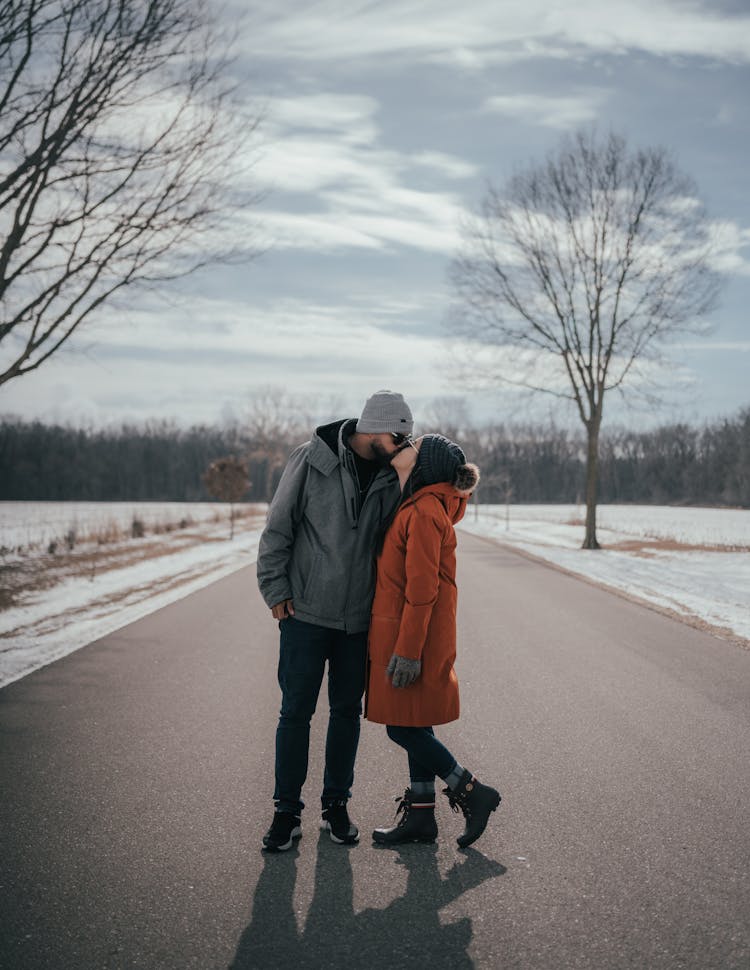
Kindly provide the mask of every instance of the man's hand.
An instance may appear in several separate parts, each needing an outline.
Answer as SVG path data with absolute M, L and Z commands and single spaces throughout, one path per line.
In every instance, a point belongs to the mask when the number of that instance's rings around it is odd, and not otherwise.
M 290 616 L 294 616 L 293 599 L 287 599 L 271 607 L 272 617 L 277 620 L 282 620 Z
M 387 669 L 387 674 L 392 680 L 393 687 L 398 688 L 403 688 L 409 686 L 417 680 L 421 672 L 421 661 L 402 657 L 394 654 L 390 659 Z

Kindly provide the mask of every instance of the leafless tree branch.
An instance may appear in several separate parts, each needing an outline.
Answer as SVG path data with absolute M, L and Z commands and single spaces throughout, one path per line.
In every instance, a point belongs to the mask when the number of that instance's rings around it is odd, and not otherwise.
M 198 0 L 15 0 L 0 0 L 0 384 L 37 369 L 115 292 L 137 284 L 170 281 L 206 265 L 252 254 L 246 240 L 231 230 L 231 216 L 258 200 L 248 189 L 243 160 L 258 118 L 244 116 L 229 80 L 229 63 L 223 43 Z
M 573 399 L 589 439 L 587 547 L 596 548 L 595 525 L 597 450 L 606 391 L 623 388 L 639 360 L 658 355 L 671 337 L 699 328 L 717 300 L 718 277 L 711 267 L 709 224 L 692 182 L 681 173 L 664 148 L 632 149 L 615 133 L 601 139 L 593 128 L 566 139 L 544 163 L 512 176 L 502 194 L 490 185 L 478 216 L 466 223 L 463 246 L 451 265 L 451 277 L 458 299 L 450 317 L 452 332 L 479 345 L 530 349 L 538 354 L 558 359 L 569 385 L 569 396 L 553 383 L 540 383 L 531 372 L 497 373 L 497 380 Z

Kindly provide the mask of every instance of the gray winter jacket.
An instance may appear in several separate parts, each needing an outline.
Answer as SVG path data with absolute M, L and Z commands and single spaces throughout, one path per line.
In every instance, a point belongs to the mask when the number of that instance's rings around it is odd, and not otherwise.
M 260 540 L 257 564 L 258 585 L 268 607 L 292 598 L 296 618 L 305 622 L 355 633 L 368 629 L 375 582 L 375 544 L 380 527 L 399 503 L 400 491 L 397 475 L 393 469 L 381 469 L 370 486 L 361 507 L 354 457 L 344 442 L 345 435 L 354 431 L 355 418 L 318 428 L 309 442 L 300 446 L 291 454 L 269 509 L 267 523 Z

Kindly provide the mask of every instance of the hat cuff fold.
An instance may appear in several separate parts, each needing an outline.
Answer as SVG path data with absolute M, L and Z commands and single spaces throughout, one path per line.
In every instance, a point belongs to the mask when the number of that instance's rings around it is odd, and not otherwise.
M 391 433 L 408 435 L 412 433 L 413 427 L 413 422 L 397 419 L 383 420 L 371 419 L 359 419 L 355 429 L 359 433 Z

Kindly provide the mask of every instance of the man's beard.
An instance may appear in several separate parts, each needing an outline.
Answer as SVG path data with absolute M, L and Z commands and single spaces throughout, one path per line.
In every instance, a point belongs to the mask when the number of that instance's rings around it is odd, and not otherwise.
M 389 453 L 379 441 L 372 441 L 370 444 L 372 459 L 382 468 L 389 468 L 392 460 L 398 452 Z

